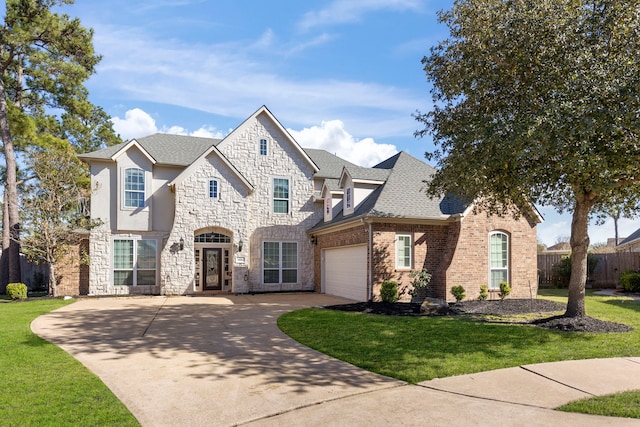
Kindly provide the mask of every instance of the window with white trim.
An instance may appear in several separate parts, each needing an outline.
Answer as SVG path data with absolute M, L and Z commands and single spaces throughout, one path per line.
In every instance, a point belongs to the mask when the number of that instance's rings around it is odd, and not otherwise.
M 138 168 L 128 168 L 124 170 L 124 206 L 127 208 L 145 208 L 145 175 L 143 170 Z
M 492 289 L 499 289 L 500 282 L 509 282 L 509 236 L 503 232 L 496 231 L 489 234 L 489 288 Z
M 351 208 L 352 204 L 352 199 L 351 188 L 347 188 L 346 191 L 346 208 L 349 209 Z
M 268 143 L 267 139 L 260 139 L 259 144 L 259 149 L 260 155 L 265 156 L 269 155 L 268 154 Z
M 264 241 L 263 244 L 263 284 L 275 284 L 298 283 L 298 249 L 297 242 Z
M 411 234 L 398 234 L 396 237 L 396 269 L 411 269 L 412 265 L 412 255 Z
M 216 179 L 210 179 L 209 181 L 208 190 L 209 198 L 212 199 L 219 199 L 219 191 L 220 185 L 218 180 Z
M 156 284 L 157 261 L 157 240 L 153 239 L 115 239 L 113 242 L 113 271 L 114 285 L 137 286 Z
M 289 180 L 285 178 L 273 178 L 273 213 L 289 213 Z

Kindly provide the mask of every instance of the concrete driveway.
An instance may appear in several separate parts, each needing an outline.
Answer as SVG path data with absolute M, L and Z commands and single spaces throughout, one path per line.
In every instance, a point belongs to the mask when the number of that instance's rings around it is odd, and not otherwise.
M 63 348 L 101 378 L 144 426 L 208 426 L 249 425 L 298 426 L 419 425 L 442 426 L 495 425 L 527 426 L 592 425 L 640 425 L 638 421 L 555 412 L 551 409 L 570 400 L 625 389 L 640 388 L 640 358 L 567 362 L 529 366 L 438 380 L 412 385 L 368 372 L 309 349 L 288 338 L 277 327 L 276 320 L 282 313 L 305 307 L 343 303 L 344 299 L 318 294 L 271 294 L 221 297 L 165 297 L 85 299 L 35 319 L 31 329 L 38 335 Z

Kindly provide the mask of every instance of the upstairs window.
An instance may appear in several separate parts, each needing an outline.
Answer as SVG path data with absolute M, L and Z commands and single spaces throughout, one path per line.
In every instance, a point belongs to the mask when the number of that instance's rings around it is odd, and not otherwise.
M 273 178 L 273 212 L 276 213 L 285 213 L 285 214 L 289 212 L 289 180 L 285 178 Z
M 494 232 L 489 235 L 489 240 L 490 252 L 489 256 L 490 276 L 490 280 L 489 289 L 499 289 L 500 282 L 509 282 L 509 236 L 503 232 Z
M 350 209 L 352 205 L 351 196 L 351 188 L 347 188 L 346 191 L 346 208 L 349 209 Z
M 144 170 L 137 168 L 126 168 L 124 174 L 124 206 L 127 208 L 145 208 L 145 181 Z
M 267 156 L 268 152 L 268 141 L 265 139 L 260 139 L 259 143 L 259 147 L 260 155 L 265 156 Z
M 209 179 L 209 189 L 208 187 L 209 194 L 209 198 L 212 199 L 219 199 L 219 181 L 215 179 L 211 179 L 210 181 Z

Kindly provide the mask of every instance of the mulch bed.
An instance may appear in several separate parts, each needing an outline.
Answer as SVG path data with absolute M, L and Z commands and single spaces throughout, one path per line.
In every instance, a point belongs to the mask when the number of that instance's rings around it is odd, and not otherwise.
M 540 299 L 506 299 L 502 301 L 465 301 L 460 303 L 450 304 L 449 315 L 479 314 L 492 315 L 508 315 L 531 314 L 544 316 L 545 313 L 549 313 L 566 310 L 566 304 Z M 528 323 L 535 326 L 562 331 L 585 332 L 628 332 L 634 329 L 629 326 L 622 324 L 600 320 L 587 316 L 583 317 L 571 318 L 560 316 L 553 316 L 533 320 Z M 359 302 L 348 304 L 328 306 L 324 308 L 335 310 L 397 316 L 420 316 L 420 304 L 416 303 Z

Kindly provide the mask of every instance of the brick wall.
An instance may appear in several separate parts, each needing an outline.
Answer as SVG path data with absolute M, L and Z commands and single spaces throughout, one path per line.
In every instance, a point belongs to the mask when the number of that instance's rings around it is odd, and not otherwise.
M 425 267 L 432 276 L 428 296 L 454 301 L 450 291 L 453 286 L 462 285 L 465 289 L 467 299 L 476 299 L 479 294 L 480 286 L 489 282 L 489 234 L 494 231 L 503 231 L 509 235 L 509 282 L 512 288 L 510 298 L 528 298 L 537 296 L 537 247 L 536 224 L 522 215 L 518 220 L 508 217 L 489 217 L 484 213 L 470 213 L 460 221 L 427 224 L 373 223 L 372 228 L 373 235 L 372 262 L 372 279 L 374 300 L 378 295 L 381 283 L 386 280 L 398 281 L 402 302 L 411 300 L 411 270 L 421 270 Z M 321 249 L 368 243 L 368 224 L 358 224 L 352 228 L 317 236 L 314 257 L 314 290 L 321 292 Z M 399 269 L 396 265 L 396 237 L 399 233 L 412 235 L 413 248 L 412 269 Z M 489 298 L 498 298 L 497 293 L 492 292 Z
M 460 236 L 451 260 L 451 264 L 446 274 L 446 297 L 451 300 L 450 290 L 452 286 L 460 285 L 464 286 L 467 299 L 474 299 L 478 297 L 480 286 L 489 282 L 489 234 L 493 231 L 502 231 L 509 235 L 509 283 L 512 289 L 510 298 L 529 298 L 537 296 L 537 245 L 536 224 L 529 221 L 524 215 L 517 220 L 511 217 L 488 216 L 482 212 L 468 214 L 460 223 Z M 490 298 L 498 298 L 497 293 L 493 292 Z
M 88 255 L 89 247 L 89 239 L 84 239 L 78 244 L 71 247 L 68 254 L 65 259 L 56 265 L 56 274 L 58 282 L 57 287 L 57 292 L 59 296 L 70 296 L 87 295 L 89 291 L 89 266 L 80 261 L 85 258 L 85 254 Z

